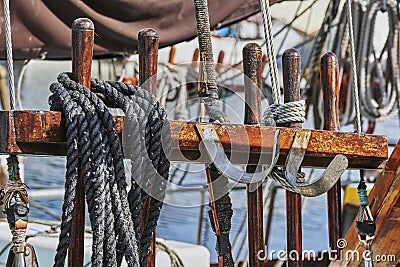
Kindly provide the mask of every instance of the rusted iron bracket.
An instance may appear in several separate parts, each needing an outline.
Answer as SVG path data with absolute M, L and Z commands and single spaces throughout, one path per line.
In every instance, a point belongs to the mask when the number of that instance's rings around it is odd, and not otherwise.
M 311 130 L 296 130 L 291 149 L 286 160 L 286 164 L 285 175 L 289 183 L 295 187 L 299 192 L 302 195 L 310 197 L 317 196 L 327 192 L 338 180 L 342 174 L 348 167 L 348 161 L 346 157 L 340 154 L 335 156 L 334 158 L 327 168 L 318 178 L 311 182 L 305 183 L 298 182 L 296 178 L 298 171 L 300 168 L 306 152 L 311 135 Z
M 66 155 L 66 148 L 65 123 L 61 112 L 47 111 L 0 111 L 0 154 L 51 155 Z M 388 143 L 387 136 L 362 134 L 347 132 L 340 132 L 316 130 L 311 130 L 311 135 L 302 165 L 306 167 L 319 167 L 326 168 L 337 154 L 343 154 L 348 158 L 349 168 L 366 169 L 382 168 L 381 164 L 388 158 Z M 280 130 L 280 148 L 277 166 L 284 166 L 285 162 L 293 141 L 295 130 L 288 128 L 277 128 L 261 126 L 234 124 L 212 124 L 227 155 L 235 154 L 239 156 L 230 159 L 233 164 L 264 164 L 267 157 L 273 149 L 272 141 L 276 130 Z M 207 155 L 201 155 L 199 148 L 201 140 L 194 126 L 200 123 L 177 121 L 170 120 L 172 147 L 171 161 L 199 163 L 210 163 Z M 123 127 L 123 117 L 114 117 L 118 131 L 121 135 Z M 246 155 L 251 157 L 239 157 L 246 150 Z
M 273 143 L 273 149 L 272 153 L 270 157 L 270 163 L 265 165 L 267 169 L 261 172 L 253 173 L 248 173 L 234 166 L 230 161 L 226 155 L 218 136 L 212 124 L 197 124 L 196 127 L 200 135 L 206 152 L 211 161 L 214 165 L 223 175 L 232 180 L 241 183 L 256 183 L 261 181 L 265 179 L 267 175 L 271 172 L 276 163 L 278 159 L 279 153 L 279 145 L 280 141 L 279 136 L 280 133 L 278 129 L 275 133 Z

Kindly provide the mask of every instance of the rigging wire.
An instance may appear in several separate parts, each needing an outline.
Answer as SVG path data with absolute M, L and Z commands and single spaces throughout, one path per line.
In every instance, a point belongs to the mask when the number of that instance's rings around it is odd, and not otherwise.
M 309 10 L 318 2 L 318 0 L 314 0 L 310 5 L 305 8 L 302 12 L 297 15 L 288 23 L 283 26 L 274 34 L 273 35 L 274 38 L 281 34 L 285 29 L 292 26 L 295 21 L 301 17 Z M 300 46 L 309 42 L 313 40 L 315 38 L 313 37 L 308 40 L 296 46 Z M 242 62 L 242 60 L 238 62 L 233 66 L 237 66 L 241 64 Z M 265 45 L 266 44 L 266 40 L 260 44 L 261 47 Z M 219 75 L 221 75 L 225 74 L 230 69 L 226 70 Z
M 12 38 L 10 16 L 9 0 L 3 0 L 4 6 L 5 33 L 6 39 L 6 44 L 7 62 L 7 66 L 9 77 L 9 81 L 10 103 L 10 108 L 11 110 L 15 110 L 15 96 L 14 75 L 14 69 L 12 45 Z
M 348 23 L 350 42 L 351 63 L 352 67 L 352 74 L 353 80 L 354 94 L 355 110 L 356 114 L 355 127 L 357 132 L 360 133 L 362 132 L 361 124 L 360 105 L 357 76 L 356 59 L 355 55 L 354 38 L 352 17 L 351 8 L 351 0 L 347 0 L 347 9 Z
M 266 40 L 267 53 L 270 70 L 270 76 L 272 88 L 272 95 L 274 104 L 280 104 L 280 91 L 279 82 L 278 71 L 275 54 L 274 47 L 272 32 L 272 21 L 269 9 L 269 0 L 260 0 L 261 9 L 264 25 L 264 32 Z

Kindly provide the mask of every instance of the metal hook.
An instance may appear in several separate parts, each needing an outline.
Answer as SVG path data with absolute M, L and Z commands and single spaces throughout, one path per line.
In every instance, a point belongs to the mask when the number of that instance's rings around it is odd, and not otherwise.
M 345 156 L 340 154 L 335 156 L 335 157 L 328 166 L 326 170 L 314 181 L 307 183 L 300 183 L 296 181 L 296 176 L 303 160 L 311 135 L 311 130 L 297 130 L 295 133 L 294 139 L 290 150 L 286 160 L 286 164 L 285 175 L 288 182 L 297 189 L 299 194 L 309 197 L 318 196 L 328 191 L 338 180 L 342 174 L 347 168 L 348 164 L 348 160 Z
M 240 183 L 256 183 L 262 181 L 272 170 L 278 159 L 279 153 L 280 134 L 279 130 L 276 131 L 274 137 L 274 144 L 272 153 L 271 162 L 268 166 L 267 169 L 261 172 L 253 173 L 248 173 L 241 170 L 233 165 L 230 161 L 225 154 L 224 150 L 217 134 L 213 126 L 209 125 L 197 124 L 196 127 L 200 135 L 204 145 L 207 154 L 219 172 L 220 171 L 225 176 L 230 179 Z

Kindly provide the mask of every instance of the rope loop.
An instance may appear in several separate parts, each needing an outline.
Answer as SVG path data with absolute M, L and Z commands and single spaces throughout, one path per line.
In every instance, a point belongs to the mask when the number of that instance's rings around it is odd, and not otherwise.
M 264 125 L 269 126 L 273 126 L 286 123 L 303 123 L 305 120 L 305 100 L 301 100 L 299 101 L 289 102 L 281 104 L 273 104 L 268 107 L 264 112 L 263 117 L 263 121 Z M 299 190 L 290 183 L 286 178 L 284 169 L 275 167 L 269 175 L 268 177 L 280 184 L 284 188 L 292 192 L 299 193 Z M 297 182 L 300 183 L 305 182 L 305 174 L 302 172 L 298 172 L 296 178 Z
M 72 73 L 61 73 L 56 81 L 50 87 L 52 94 L 48 100 L 52 110 L 63 110 L 66 119 L 67 153 L 67 164 L 65 190 L 60 237 L 54 266 L 64 266 L 67 251 L 70 241 L 73 212 L 76 200 L 75 192 L 77 184 L 78 152 L 82 155 L 81 163 L 87 204 L 93 232 L 92 257 L 91 261 L 93 266 L 121 266 L 123 256 L 130 267 L 146 266 L 147 259 L 154 229 L 157 223 L 165 194 L 170 164 L 167 157 L 170 151 L 170 134 L 165 112 L 153 96 L 142 88 L 119 82 L 91 79 L 91 91 L 72 80 Z M 124 153 L 131 162 L 131 186 L 128 192 L 124 164 L 124 156 L 115 123 L 108 107 L 119 108 L 125 111 L 124 134 L 130 144 L 124 148 Z M 144 205 L 150 196 L 150 205 L 142 232 L 141 218 Z
M 275 104 L 270 105 L 268 109 L 264 113 L 263 118 L 264 116 L 264 125 L 271 125 L 271 118 L 273 118 L 276 124 L 295 123 L 301 123 L 305 122 L 305 100 L 301 100 L 299 101 L 289 102 L 285 103 Z

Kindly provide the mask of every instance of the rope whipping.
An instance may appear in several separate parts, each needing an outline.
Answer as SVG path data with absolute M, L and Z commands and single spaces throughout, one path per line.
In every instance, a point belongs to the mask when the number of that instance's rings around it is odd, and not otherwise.
M 170 134 L 165 112 L 150 93 L 138 87 L 118 82 L 91 80 L 91 91 L 72 80 L 70 73 L 62 73 L 50 87 L 52 94 L 48 100 L 52 110 L 62 110 L 66 116 L 67 158 L 65 192 L 60 236 L 54 266 L 64 266 L 67 251 L 70 241 L 72 216 L 75 203 L 75 192 L 78 173 L 78 152 L 82 153 L 82 170 L 89 216 L 93 231 L 92 257 L 91 261 L 93 266 L 120 266 L 124 257 L 129 266 L 146 266 L 152 234 L 156 226 L 164 197 L 169 168 L 168 156 L 170 149 Z M 128 143 L 124 147 L 125 157 L 131 161 L 131 186 L 128 193 L 123 158 L 122 149 L 115 123 L 108 108 L 121 108 L 125 113 L 124 136 Z M 150 202 L 151 206 L 142 233 L 140 220 L 142 208 L 149 194 L 152 198 Z
M 203 88 L 203 92 L 199 93 L 199 97 L 201 101 L 205 106 L 211 121 L 215 121 L 226 122 L 225 115 L 221 112 L 218 94 L 218 87 L 216 81 L 216 76 L 211 39 L 210 26 L 207 0 L 194 0 L 195 13 L 196 15 L 197 32 L 200 54 L 200 66 L 203 66 L 201 86 Z
M 207 112 L 210 118 L 210 122 L 218 120 L 222 123 L 227 123 L 229 122 L 224 113 L 220 110 L 220 106 L 218 94 L 218 88 L 216 82 L 216 77 L 211 40 L 210 26 L 207 0 L 194 0 L 200 56 L 200 66 L 199 71 L 201 79 L 200 82 L 199 95 L 201 106 L 205 106 Z M 211 164 L 206 172 L 211 199 L 209 213 L 210 223 L 217 238 L 216 243 L 216 250 L 219 257 L 219 264 L 228 267 L 234 266 L 229 235 L 231 227 L 231 218 L 233 214 L 231 198 L 229 197 L 228 178 L 223 175 Z
M 396 1 L 392 0 L 387 0 L 385 6 L 383 1 L 376 0 L 369 3 L 363 17 L 362 30 L 360 40 L 364 45 L 360 47 L 358 55 L 358 67 L 359 69 L 358 80 L 361 110 L 362 116 L 372 120 L 382 120 L 387 119 L 398 113 L 400 102 L 399 92 L 400 88 L 399 81 L 400 75 L 399 71 L 398 56 L 400 27 L 399 14 Z M 374 47 L 375 29 L 378 13 L 385 9 L 388 20 L 389 27 L 387 39 L 380 55 L 376 55 Z M 386 51 L 386 58 L 384 56 Z
M 13 59 L 12 42 L 12 38 L 10 17 L 10 13 L 9 0 L 3 0 L 4 8 L 4 16 L 5 30 L 6 44 L 7 64 L 7 68 L 9 76 L 9 81 L 10 105 L 10 109 L 13 110 L 15 109 L 15 93 L 14 78 Z
M 177 253 L 166 244 L 165 243 L 158 240 L 157 239 L 156 244 L 157 248 L 161 249 L 163 251 L 168 254 L 169 257 L 171 262 L 171 267 L 183 267 L 184 265 L 182 260 Z

